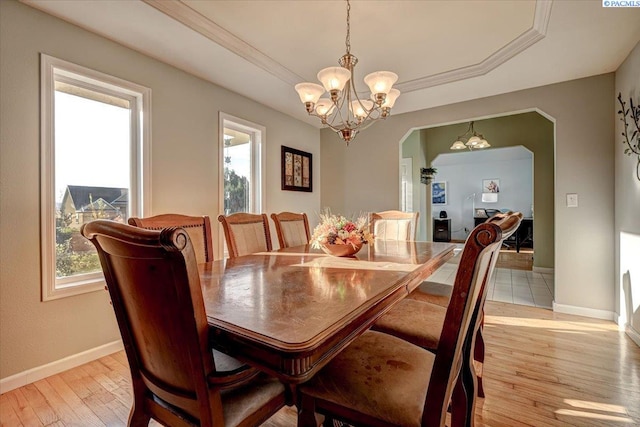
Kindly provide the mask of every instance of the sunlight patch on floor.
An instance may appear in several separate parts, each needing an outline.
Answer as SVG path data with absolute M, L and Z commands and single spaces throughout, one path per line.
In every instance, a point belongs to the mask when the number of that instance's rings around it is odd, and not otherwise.
M 626 408 L 620 405 L 609 404 L 597 402 L 572 399 L 564 399 L 564 402 L 576 408 L 589 409 L 618 413 L 619 414 L 627 414 Z
M 572 332 L 599 332 L 618 331 L 617 325 L 612 322 L 611 323 L 573 322 L 564 321 L 556 319 L 540 319 L 525 317 L 514 317 L 495 315 L 485 315 L 485 327 L 492 325 L 498 325 L 517 326 L 531 328 L 542 328 L 550 331 L 567 333 Z
M 559 415 L 578 417 L 585 418 L 593 419 L 626 423 L 630 424 L 635 423 L 633 419 L 628 417 L 624 417 L 613 415 L 604 414 L 582 411 L 567 409 L 559 409 L 554 412 Z

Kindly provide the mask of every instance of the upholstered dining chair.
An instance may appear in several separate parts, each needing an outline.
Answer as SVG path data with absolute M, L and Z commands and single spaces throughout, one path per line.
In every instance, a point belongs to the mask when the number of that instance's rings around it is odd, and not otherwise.
M 310 233 L 308 219 L 306 213 L 281 212 L 280 214 L 272 213 L 271 217 L 275 225 L 278 239 L 280 247 L 283 248 L 308 244 L 310 240 Z
M 438 345 L 439 335 L 450 300 L 453 287 L 443 284 L 432 282 L 423 282 L 417 289 L 378 320 L 373 327 L 376 330 L 397 336 L 430 351 L 435 351 Z M 474 340 L 474 344 L 469 353 L 469 358 L 473 352 L 473 359 L 480 364 L 475 372 L 478 396 L 484 397 L 481 368 L 484 361 L 485 348 L 482 327 L 484 316 L 484 302 L 486 298 L 486 289 L 478 300 L 479 320 L 480 326 L 477 331 Z M 521 221 L 523 215 L 519 213 L 508 214 L 501 214 L 500 218 L 494 217 L 486 222 L 498 225 L 501 230 L 501 242 L 516 231 Z M 484 281 L 489 282 L 499 254 L 495 254 Z
M 461 255 L 461 266 L 456 277 L 451 302 L 446 310 L 446 321 L 442 324 L 436 351 L 432 353 L 395 336 L 371 330 L 358 337 L 309 381 L 299 386 L 299 427 L 316 425 L 315 413 L 325 414 L 325 422 L 335 419 L 355 425 L 378 426 L 443 426 L 450 400 L 452 404 L 452 421 L 454 426 L 462 425 L 464 420 L 456 416 L 465 411 L 464 400 L 456 397 L 462 394 L 462 387 L 457 380 L 460 373 L 466 336 L 475 326 L 474 308 L 478 300 L 493 257 L 499 248 L 501 236 L 500 228 L 492 224 L 482 224 L 472 231 Z
M 128 224 L 151 230 L 161 230 L 168 227 L 181 227 L 187 232 L 193 245 L 198 264 L 215 260 L 214 256 L 210 218 L 207 216 L 192 216 L 177 214 L 162 214 L 149 217 L 132 217 L 128 219 Z
M 443 307 L 447 306 L 449 302 L 452 289 L 452 286 L 436 282 L 425 281 L 415 290 L 409 296 L 409 298 L 417 299 L 439 305 Z M 485 223 L 494 223 L 502 229 L 503 242 L 514 234 L 518 228 L 523 217 L 523 214 L 519 212 L 510 212 L 508 213 L 499 213 L 486 220 Z
M 221 215 L 217 218 L 223 226 L 228 253 L 230 258 L 241 256 L 258 252 L 272 251 L 272 245 L 270 231 L 268 221 L 266 214 L 235 213 L 227 216 Z
M 412 241 L 416 240 L 417 224 L 419 212 L 405 212 L 393 210 L 388 211 L 369 213 L 370 232 L 374 235 L 376 239 L 387 240 Z
M 209 332 L 194 249 L 187 232 L 180 228 L 166 228 L 161 231 L 148 230 L 106 220 L 97 220 L 83 225 L 80 232 L 96 246 L 112 302 L 131 372 L 134 402 L 128 420 L 128 426 L 146 426 L 152 418 L 167 426 L 253 426 L 262 423 L 285 404 L 284 386 L 277 380 L 269 377 L 227 355 L 211 350 L 213 338 Z

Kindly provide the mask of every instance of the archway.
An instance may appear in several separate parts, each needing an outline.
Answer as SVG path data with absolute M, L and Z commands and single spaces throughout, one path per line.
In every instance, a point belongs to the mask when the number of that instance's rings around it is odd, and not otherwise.
M 489 141 L 492 148 L 523 146 L 532 152 L 535 158 L 533 183 L 534 189 L 533 201 L 534 209 L 534 238 L 539 254 L 534 261 L 534 267 L 540 271 L 552 272 L 554 267 L 554 230 L 555 136 L 555 122 L 538 111 L 530 111 L 483 119 L 469 118 L 475 121 L 476 130 L 481 131 Z M 439 154 L 451 152 L 450 147 L 457 136 L 462 134 L 468 129 L 468 121 L 452 124 L 446 124 L 413 130 L 401 143 L 400 157 L 406 157 L 405 143 L 419 146 L 412 151 L 414 177 L 420 168 L 429 166 Z M 419 236 L 428 240 L 432 239 L 431 219 L 434 215 L 427 198 L 428 193 L 426 185 L 416 184 L 419 189 L 414 189 L 413 198 L 414 211 L 420 206 L 421 228 L 425 233 Z M 523 212 L 526 216 L 531 212 Z M 420 182 L 419 177 L 414 182 Z

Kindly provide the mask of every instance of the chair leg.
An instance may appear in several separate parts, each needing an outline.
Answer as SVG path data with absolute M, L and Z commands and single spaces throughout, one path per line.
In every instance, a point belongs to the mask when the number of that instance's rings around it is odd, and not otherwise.
M 151 417 L 146 413 L 142 409 L 141 405 L 138 406 L 134 403 L 133 407 L 129 415 L 128 424 L 127 422 L 128 427 L 148 427 Z
M 318 421 L 316 417 L 315 410 L 315 402 L 313 398 L 309 396 L 303 394 L 299 400 L 298 417 L 297 427 L 318 427 Z

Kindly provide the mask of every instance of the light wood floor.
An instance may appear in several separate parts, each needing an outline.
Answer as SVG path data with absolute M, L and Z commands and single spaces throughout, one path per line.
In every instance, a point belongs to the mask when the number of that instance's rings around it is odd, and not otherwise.
M 532 249 L 522 248 L 519 253 L 512 249 L 503 249 L 500 251 L 496 266 L 496 268 L 503 268 L 532 271 L 533 269 L 533 261 L 534 253 Z M 450 263 L 459 264 L 460 256 L 456 256 L 447 261 Z
M 480 400 L 476 415 L 476 426 L 640 426 L 640 349 L 611 322 L 553 313 L 549 310 L 488 301 L 486 308 L 485 332 L 487 347 L 487 358 L 485 366 L 485 388 L 487 397 Z M 0 425 L 5 426 L 124 426 L 126 422 L 131 401 L 130 379 L 124 352 L 119 352 L 79 367 L 9 392 L 0 396 Z M 294 408 L 284 408 L 263 425 L 271 427 L 296 426 L 296 414 Z

